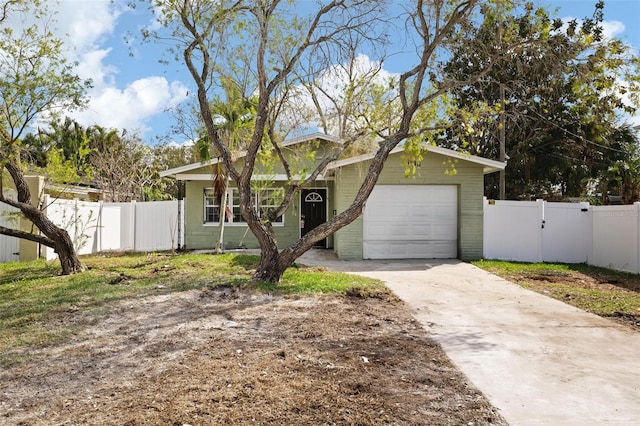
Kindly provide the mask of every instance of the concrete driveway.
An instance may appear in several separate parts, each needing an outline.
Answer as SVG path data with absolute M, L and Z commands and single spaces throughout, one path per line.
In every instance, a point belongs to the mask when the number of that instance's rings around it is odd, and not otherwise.
M 414 315 L 441 345 L 447 354 L 477 388 L 483 392 L 511 425 L 640 425 L 640 333 L 518 286 L 466 263 L 458 261 L 377 261 L 343 262 L 337 260 L 329 251 L 313 250 L 300 259 L 300 263 L 326 266 L 331 269 L 352 272 L 381 279 L 412 309 Z

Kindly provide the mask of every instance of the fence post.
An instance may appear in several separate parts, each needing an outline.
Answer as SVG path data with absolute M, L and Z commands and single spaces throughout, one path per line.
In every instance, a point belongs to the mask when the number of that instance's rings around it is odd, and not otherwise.
M 178 225 L 178 239 L 177 244 L 179 249 L 184 249 L 184 234 L 185 230 L 184 228 L 185 214 L 184 207 L 185 209 L 184 202 L 184 198 L 179 200 L 178 201 L 178 213 L 179 211 L 178 218 L 179 216 Z
M 538 225 L 540 226 L 539 230 L 537 234 L 538 235 L 537 242 L 537 262 L 543 262 L 544 257 L 543 250 L 543 243 L 545 223 L 545 201 L 542 199 L 536 199 L 538 210 Z
M 584 216 L 580 215 L 587 218 L 582 220 L 581 226 L 584 237 L 584 241 L 587 247 L 585 263 L 590 265 L 593 258 L 594 249 L 593 226 L 593 210 L 591 207 L 589 202 L 580 202 L 581 209 L 581 213 L 587 214 Z
M 640 273 L 640 202 L 634 202 L 634 209 L 636 224 L 636 236 L 635 234 L 636 242 L 636 257 L 635 261 L 636 261 L 634 272 L 636 273 Z
M 79 236 L 78 235 L 79 231 L 78 226 L 79 228 L 79 222 L 78 224 L 79 218 L 78 214 L 79 212 L 79 208 L 78 204 L 79 202 L 78 198 L 74 198 L 73 201 L 73 235 L 72 240 L 74 243 L 74 245 L 80 245 L 77 243 L 81 237 Z
M 102 251 L 103 231 L 103 227 L 102 218 L 104 212 L 103 209 L 103 201 L 99 200 L 97 224 L 98 229 L 96 233 L 96 237 L 97 241 L 95 245 L 96 249 L 96 253 Z
M 487 258 L 487 254 L 488 238 L 487 233 L 488 235 L 487 228 L 487 212 L 488 200 L 486 196 L 483 196 L 483 219 L 482 217 L 483 223 L 483 239 L 482 256 L 483 258 Z
M 136 236 L 136 231 L 137 225 L 136 223 L 137 219 L 136 204 L 136 200 L 131 200 L 130 219 L 130 229 L 129 229 L 132 246 L 133 251 L 137 251 L 137 247 L 138 243 Z

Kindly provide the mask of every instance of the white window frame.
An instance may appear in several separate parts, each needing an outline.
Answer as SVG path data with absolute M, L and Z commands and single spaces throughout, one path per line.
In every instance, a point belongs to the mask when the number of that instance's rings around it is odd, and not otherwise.
M 228 188 L 227 193 L 227 207 L 231 213 L 231 219 L 225 222 L 225 226 L 247 226 L 247 224 L 242 217 L 239 210 L 240 208 L 239 204 L 238 191 L 236 188 Z M 207 194 L 213 194 L 213 188 L 205 188 L 203 195 L 203 201 L 204 205 L 203 212 L 204 217 L 202 222 L 206 226 L 219 226 L 219 216 L 214 212 L 220 207 L 216 204 L 207 204 Z M 251 195 L 254 197 L 254 204 L 260 213 L 263 207 L 277 207 L 277 205 L 269 204 L 262 204 L 262 199 L 255 193 Z M 279 221 L 272 222 L 272 226 L 284 226 L 284 214 L 279 219 Z M 214 221 L 207 221 L 208 216 L 208 209 L 214 209 L 213 217 Z M 270 188 L 260 191 L 263 192 L 282 191 L 282 188 Z M 237 203 L 233 204 L 235 200 Z
M 219 205 L 216 204 L 214 194 L 213 188 L 205 188 L 203 192 L 203 223 L 208 224 L 219 223 L 219 214 L 220 213 L 216 214 L 216 208 L 219 213 Z M 208 218 L 213 215 L 213 221 L 209 221 Z M 209 210 L 213 210 L 212 215 L 209 212 Z M 211 199 L 211 203 L 207 202 Z

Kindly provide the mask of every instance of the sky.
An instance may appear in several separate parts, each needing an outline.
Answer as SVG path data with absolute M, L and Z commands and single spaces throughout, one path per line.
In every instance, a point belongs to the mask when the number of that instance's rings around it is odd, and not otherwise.
M 128 8 L 126 0 L 60 0 L 57 18 L 60 36 L 69 48 L 69 57 L 79 63 L 76 70 L 81 77 L 93 79 L 93 88 L 88 91 L 89 107 L 85 111 L 74 113 L 72 117 L 85 126 L 96 124 L 109 128 L 126 129 L 131 132 L 138 132 L 146 143 L 152 145 L 163 141 L 181 144 L 185 138 L 170 133 L 173 116 L 169 111 L 186 100 L 189 92 L 193 93 L 193 84 L 185 66 L 177 63 L 164 65 L 159 62 L 165 47 L 141 42 L 140 28 L 150 25 L 150 15 L 145 11 Z M 605 0 L 605 35 L 617 37 L 634 47 L 637 52 L 640 47 L 640 0 Z M 558 9 L 557 16 L 564 19 L 581 18 L 592 14 L 596 0 L 546 0 L 541 3 L 551 10 Z M 634 124 L 640 124 L 640 115 L 634 119 Z M 389 63 L 389 69 L 393 68 L 395 64 Z

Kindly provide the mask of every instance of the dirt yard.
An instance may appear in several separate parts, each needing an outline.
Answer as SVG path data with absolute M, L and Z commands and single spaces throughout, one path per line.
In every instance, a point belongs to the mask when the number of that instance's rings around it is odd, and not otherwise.
M 24 355 L 26 359 L 0 372 L 0 425 L 229 425 L 234 424 L 319 425 L 505 425 L 504 420 L 477 390 L 470 385 L 423 329 L 412 319 L 404 305 L 391 295 L 375 298 L 352 296 L 287 297 L 228 287 L 135 298 L 104 309 L 91 325 L 64 344 Z M 83 312 L 71 310 L 63 322 L 87 321 Z

